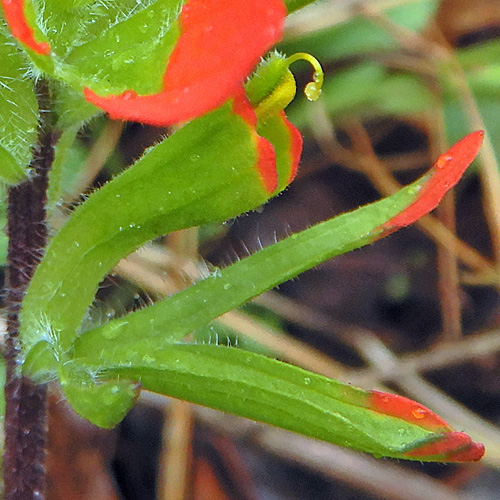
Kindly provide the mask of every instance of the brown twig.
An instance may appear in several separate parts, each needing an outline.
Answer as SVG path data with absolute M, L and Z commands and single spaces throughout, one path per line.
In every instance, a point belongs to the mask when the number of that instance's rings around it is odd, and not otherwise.
M 441 307 L 442 328 L 441 341 L 451 342 L 459 340 L 462 336 L 462 322 L 460 294 L 461 294 L 458 263 L 456 244 L 446 246 L 439 244 L 437 248 L 438 289 Z M 450 190 L 442 200 L 436 211 L 439 221 L 451 232 L 456 235 L 455 198 L 454 190 Z M 432 120 L 434 125 L 435 133 L 431 134 L 430 149 L 433 157 L 437 157 L 448 148 L 445 136 L 445 126 L 443 113 L 436 113 Z
M 319 2 L 299 14 L 301 15 L 289 17 L 286 24 L 285 41 L 289 41 L 297 39 L 320 30 L 334 26 L 348 21 L 360 14 L 359 5 L 359 0 L 338 0 L 335 2 Z M 372 9 L 381 11 L 407 3 L 412 0 L 371 0 Z
M 188 498 L 188 480 L 192 457 L 192 444 L 193 418 L 191 405 L 185 402 L 171 399 L 169 405 L 165 407 L 166 424 L 163 430 L 161 455 L 159 459 L 158 500 L 182 500 Z
M 441 338 L 443 341 L 452 342 L 459 340 L 462 335 L 461 308 L 460 295 L 460 283 L 456 249 L 455 245 L 448 247 L 438 244 L 437 253 L 438 287 L 441 306 L 442 329 Z M 450 191 L 442 200 L 437 210 L 438 217 L 443 225 L 453 232 L 455 232 L 455 199 L 454 192 Z
M 347 376 L 349 380 L 355 379 L 364 386 L 376 385 L 382 376 L 389 381 L 399 379 L 406 370 L 422 373 L 449 366 L 457 365 L 465 362 L 492 356 L 500 351 L 500 330 L 492 330 L 486 332 L 464 337 L 458 342 L 451 344 L 437 344 L 432 349 L 400 356 L 398 364 L 385 369 L 382 375 L 379 371 L 372 368 L 353 371 L 348 371 Z M 346 340 L 364 331 L 358 327 L 340 322 L 333 319 L 328 315 L 301 304 L 294 300 L 283 296 L 275 292 L 267 292 L 252 301 L 269 309 L 287 320 L 310 330 L 330 336 L 335 335 Z
M 109 156 L 114 150 L 122 134 L 126 122 L 109 120 L 106 124 L 103 130 L 97 140 L 93 145 L 85 162 L 80 171 L 78 179 L 71 193 L 66 196 L 65 203 L 75 202 L 90 186 L 104 165 Z
M 280 358 L 301 367 L 316 373 L 324 375 L 331 378 L 338 378 L 345 372 L 345 368 L 341 364 L 336 362 L 316 349 L 303 342 L 284 335 L 282 331 L 278 331 L 263 324 L 258 320 L 238 311 L 231 311 L 218 318 L 218 322 L 235 330 L 240 335 L 251 339 L 274 352 Z

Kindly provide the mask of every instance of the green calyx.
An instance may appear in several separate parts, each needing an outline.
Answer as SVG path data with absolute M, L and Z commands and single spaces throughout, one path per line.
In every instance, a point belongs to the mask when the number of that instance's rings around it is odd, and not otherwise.
M 295 79 L 289 68 L 291 64 L 299 60 L 304 60 L 310 63 L 314 69 L 313 80 L 306 85 L 304 92 L 308 100 L 315 101 L 320 97 L 324 76 L 323 71 L 318 61 L 311 55 L 304 53 L 297 53 L 289 57 L 275 52 L 261 62 L 254 73 L 245 85 L 245 92 L 259 120 L 263 122 L 285 109 L 295 96 L 296 92 L 296 84 Z

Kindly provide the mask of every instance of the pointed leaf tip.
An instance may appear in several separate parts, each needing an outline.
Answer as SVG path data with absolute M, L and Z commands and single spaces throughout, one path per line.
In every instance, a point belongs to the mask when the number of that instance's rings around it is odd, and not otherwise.
M 456 185 L 466 170 L 478 154 L 484 137 L 484 131 L 476 131 L 466 136 L 454 145 L 445 153 L 438 157 L 431 170 L 427 181 L 420 189 L 417 195 L 417 199 L 404 210 L 384 224 L 381 229 L 386 233 L 411 224 L 423 216 L 435 209 L 445 194 Z
M 479 461 L 484 454 L 484 444 L 473 442 L 467 434 L 454 431 L 445 420 L 421 404 L 402 396 L 376 391 L 370 391 L 369 406 L 375 412 L 396 417 L 430 431 L 436 432 L 436 440 L 404 453 L 404 456 L 436 461 L 451 462 L 458 462 Z
M 405 456 L 447 462 L 464 462 L 479 461 L 483 456 L 485 452 L 485 448 L 483 444 L 473 442 L 469 436 L 462 432 L 451 432 L 445 434 L 439 439 L 429 444 L 424 445 L 406 453 Z

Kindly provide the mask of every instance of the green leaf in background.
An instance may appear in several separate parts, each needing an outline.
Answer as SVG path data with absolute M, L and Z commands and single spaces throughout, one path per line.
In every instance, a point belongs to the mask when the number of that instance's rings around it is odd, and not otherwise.
M 436 102 L 427 86 L 422 78 L 418 75 L 407 72 L 395 72 L 387 71 L 385 80 L 375 93 L 373 104 L 373 108 L 377 110 L 383 115 L 401 116 L 421 113 L 431 108 Z
M 47 211 L 50 218 L 54 214 L 54 210 L 63 200 L 67 202 L 77 200 L 82 194 L 81 190 L 86 190 L 93 177 L 92 173 L 95 165 L 102 166 L 101 171 L 110 176 L 119 173 L 126 167 L 118 148 L 110 152 L 106 149 L 104 155 L 99 154 L 96 163 L 95 148 L 101 153 L 103 144 L 116 141 L 123 128 L 123 122 L 112 122 L 106 119 L 103 115 L 99 115 L 86 125 L 80 137 L 81 128 L 78 123 L 65 127 L 55 147 L 55 158 L 49 174 L 49 185 L 47 195 Z M 90 167 L 91 173 L 89 178 L 87 172 Z M 92 145 L 89 150 L 89 140 Z
M 68 181 L 69 173 L 72 165 L 82 165 L 87 152 L 83 147 L 79 148 L 76 139 L 80 127 L 74 126 L 65 129 L 61 135 L 56 145 L 54 160 L 49 175 L 49 184 L 47 192 L 47 212 L 50 216 L 60 202 L 66 187 L 71 183 Z M 72 177 L 77 177 L 74 171 Z
M 368 19 L 361 16 L 356 16 L 348 21 L 307 35 L 302 35 L 296 40 L 285 41 L 279 48 L 288 54 L 300 51 L 305 51 L 311 53 L 325 64 L 329 61 L 342 58 L 394 48 L 397 44 L 393 37 L 384 29 Z M 435 13 L 439 2 L 435 0 L 409 0 L 395 7 L 385 10 L 384 14 L 394 23 L 412 31 L 422 30 Z M 319 9 L 328 9 L 335 12 L 335 4 L 318 4 Z
M 347 117 L 356 115 L 362 118 L 370 118 L 376 116 L 406 116 L 413 113 L 418 113 L 431 109 L 435 102 L 425 82 L 420 76 L 407 72 L 391 70 L 383 65 L 375 62 L 364 62 L 342 70 L 337 71 L 334 76 L 324 83 L 320 105 L 325 109 L 334 124 L 340 123 Z M 297 100 L 290 108 L 289 115 L 291 120 L 298 126 L 306 129 L 311 119 L 312 106 L 304 101 Z
M 492 139 L 492 144 L 496 154 L 497 158 L 500 158 L 500 122 L 498 118 L 500 115 L 500 100 L 487 97 L 478 97 L 476 100 L 477 105 L 488 134 Z M 451 97 L 444 100 L 444 113 L 447 137 L 450 141 L 454 140 L 470 130 L 470 123 L 461 102 Z
M 472 70 L 466 75 L 468 85 L 475 95 L 479 97 L 486 97 L 498 100 L 500 96 L 500 64 L 496 63 L 493 63 L 486 66 Z
M 457 49 L 456 54 L 457 58 L 466 73 L 477 70 L 481 71 L 484 68 L 493 64 L 498 64 L 500 57 L 500 41 L 497 37 L 496 39 L 485 41 L 479 44 L 474 44 L 464 48 Z
M 470 93 L 474 100 L 497 157 L 500 158 L 500 123 L 498 119 L 500 111 L 500 67 L 498 60 L 500 53 L 500 41 L 497 39 L 456 50 L 456 57 L 463 70 L 463 76 L 455 74 L 457 70 L 454 65 L 446 62 L 439 66 L 438 78 L 443 91 L 443 110 L 448 140 L 453 141 L 471 129 L 471 120 L 464 102 L 461 85 L 457 84 L 457 78 L 465 77 Z
M 287 11 L 289 14 L 318 1 L 319 0 L 284 0 L 285 6 L 286 4 Z
M 0 23 L 0 152 L 0 180 L 8 184 L 15 184 L 26 178 L 27 170 L 32 154 L 32 148 L 37 138 L 38 112 L 38 106 L 33 87 L 33 80 L 27 77 L 27 65 L 26 60 L 11 38 L 5 34 L 3 23 Z

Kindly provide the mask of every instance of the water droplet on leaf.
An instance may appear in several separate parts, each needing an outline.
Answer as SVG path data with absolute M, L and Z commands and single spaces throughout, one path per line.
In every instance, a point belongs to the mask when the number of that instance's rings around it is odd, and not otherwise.
M 414 408 L 411 413 L 415 418 L 420 420 L 424 418 L 425 418 L 426 414 L 427 413 L 425 409 L 421 408 Z

